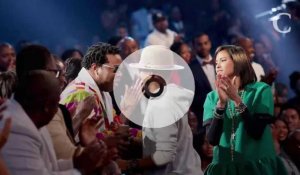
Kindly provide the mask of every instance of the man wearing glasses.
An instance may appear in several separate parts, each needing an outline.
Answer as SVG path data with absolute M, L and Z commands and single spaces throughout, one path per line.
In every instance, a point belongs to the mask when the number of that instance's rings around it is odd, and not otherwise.
M 101 132 L 107 130 L 111 130 L 112 124 L 118 124 L 119 120 L 114 116 L 111 97 L 108 92 L 111 92 L 113 89 L 113 84 L 116 72 L 119 66 L 122 61 L 118 48 L 104 43 L 98 43 L 90 47 L 87 52 L 83 59 L 82 64 L 83 67 L 79 73 L 76 79 L 68 85 L 61 95 L 61 99 L 60 103 L 65 105 L 69 109 L 74 108 L 79 102 L 83 100 L 89 96 L 95 96 L 96 102 L 96 106 L 90 115 L 90 117 L 94 117 L 96 119 L 100 119 L 99 123 Z

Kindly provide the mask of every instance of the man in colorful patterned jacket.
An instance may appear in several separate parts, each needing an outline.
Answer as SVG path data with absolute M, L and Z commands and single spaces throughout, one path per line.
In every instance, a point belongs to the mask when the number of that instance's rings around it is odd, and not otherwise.
M 94 96 L 96 100 L 96 106 L 90 115 L 90 116 L 95 118 L 100 119 L 98 124 L 100 133 L 105 133 L 107 134 L 111 131 L 115 129 L 115 126 L 121 123 L 117 115 L 116 117 L 112 106 L 112 101 L 109 92 L 113 90 L 113 83 L 115 76 L 115 74 L 122 60 L 119 54 L 119 50 L 115 47 L 108 44 L 103 43 L 99 43 L 90 47 L 87 52 L 83 59 L 82 64 L 83 67 L 79 73 L 76 79 L 69 84 L 62 93 L 60 103 L 65 105 L 72 114 L 73 109 L 77 109 L 76 108 L 79 102 L 90 96 Z

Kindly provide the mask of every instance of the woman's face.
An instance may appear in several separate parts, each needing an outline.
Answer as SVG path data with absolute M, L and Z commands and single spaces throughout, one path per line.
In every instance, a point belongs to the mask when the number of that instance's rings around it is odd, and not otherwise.
M 279 141 L 283 141 L 287 138 L 288 132 L 288 128 L 286 124 L 282 121 L 281 120 L 277 120 L 274 125 L 275 128 L 274 128 L 276 131 L 276 137 Z
M 223 50 L 218 53 L 216 57 L 216 71 L 217 75 L 225 75 L 229 77 L 233 77 L 234 75 L 234 63 L 232 59 L 229 55 L 227 51 Z
M 205 157 L 210 158 L 214 157 L 213 156 L 213 146 L 209 144 L 209 143 L 206 137 L 205 138 L 203 145 L 201 146 L 201 150 Z
M 284 110 L 283 113 L 283 117 L 286 122 L 287 122 L 289 130 L 292 132 L 292 131 L 296 131 L 295 130 L 300 128 L 300 121 L 299 117 L 300 117 L 297 111 L 294 109 L 289 108 L 289 109 Z
M 190 62 L 191 58 L 191 51 L 190 47 L 186 44 L 183 44 L 180 49 L 180 55 L 188 64 Z

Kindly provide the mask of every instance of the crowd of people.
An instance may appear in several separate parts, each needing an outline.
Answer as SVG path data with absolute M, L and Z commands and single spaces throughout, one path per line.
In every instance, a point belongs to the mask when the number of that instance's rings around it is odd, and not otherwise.
M 271 49 L 277 45 L 271 42 L 272 38 L 262 33 L 256 38 L 241 29 L 239 18 L 232 20 L 232 26 L 223 26 L 220 30 L 200 31 L 190 35 L 181 19 L 179 7 L 172 8 L 172 17 L 169 21 L 164 12 L 148 7 L 132 13 L 133 26 L 128 33 L 126 26 L 118 29 L 119 34 L 106 42 L 99 42 L 91 45 L 84 54 L 77 48 L 68 49 L 60 57 L 44 46 L 28 43 L 17 51 L 9 42 L 0 44 L 0 157 L 0 175 L 15 174 L 41 175 L 52 174 L 70 174 L 137 175 L 146 174 L 219 175 L 251 174 L 272 175 L 300 175 L 300 71 L 296 64 L 291 74 L 285 77 L 286 73 L 279 69 L 280 57 L 285 54 Z M 190 69 L 194 80 L 179 76 L 173 81 L 164 85 L 171 92 L 162 97 L 172 99 L 166 103 L 148 103 L 144 112 L 145 117 L 180 118 L 170 125 L 159 128 L 146 127 L 129 120 L 127 115 L 136 114 L 132 112 L 139 102 L 144 83 L 140 83 L 124 88 L 125 93 L 122 104 L 126 106 L 118 106 L 113 92 L 114 86 L 127 83 L 117 72 L 124 59 L 140 49 L 151 55 L 161 55 L 162 50 L 172 51 L 180 56 Z M 142 74 L 163 71 L 171 78 L 178 69 L 173 65 L 167 70 L 159 68 L 160 60 L 168 58 L 141 57 L 141 61 L 148 64 L 146 68 L 141 66 L 136 70 Z M 193 81 L 195 86 L 192 103 L 186 112 L 179 106 L 176 114 L 171 107 L 186 102 L 191 93 L 182 88 L 189 81 Z M 220 25 L 222 20 L 228 20 L 229 13 L 216 4 L 211 9 L 215 14 L 211 20 Z M 300 4 L 294 4 L 296 10 L 291 7 L 291 12 L 295 20 L 300 20 Z M 107 20 L 104 16 L 112 12 L 103 10 L 103 21 Z M 289 80 L 289 85 L 280 81 L 282 77 Z M 132 76 L 131 68 L 127 68 L 127 76 Z M 111 27 L 112 20 L 103 27 Z M 290 97 L 290 89 L 296 96 Z M 299 46 L 299 41 L 292 46 Z M 177 63 L 169 60 L 171 65 Z M 285 57 L 292 55 L 286 52 Z M 158 90 L 154 85 L 153 91 Z

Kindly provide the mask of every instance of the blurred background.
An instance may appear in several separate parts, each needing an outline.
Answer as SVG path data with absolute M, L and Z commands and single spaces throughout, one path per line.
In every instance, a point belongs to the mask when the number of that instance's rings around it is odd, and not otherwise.
M 284 83 L 288 84 L 288 77 L 292 71 L 299 70 L 300 62 L 298 59 L 299 43 L 299 2 L 294 1 L 268 0 L 190 0 L 186 1 L 178 0 L 90 0 L 66 0 L 62 1 L 56 0 L 34 0 L 12 1 L 0 0 L 0 42 L 7 42 L 13 45 L 17 51 L 27 43 L 35 43 L 44 45 L 50 49 L 55 54 L 60 55 L 67 49 L 77 48 L 84 53 L 89 45 L 100 41 L 113 43 L 118 37 L 131 36 L 137 40 L 142 48 L 148 34 L 153 30 L 151 15 L 157 11 L 162 11 L 168 18 L 169 28 L 174 31 L 182 37 L 184 41 L 191 44 L 192 39 L 198 34 L 204 32 L 208 34 L 212 43 L 212 54 L 218 45 L 232 43 L 235 38 L 240 37 L 250 37 L 254 42 L 255 49 L 258 54 L 269 54 L 280 72 L 277 79 Z M 290 33 L 280 33 L 274 29 L 273 23 L 270 19 L 276 15 L 283 12 L 291 14 L 291 20 L 287 15 L 282 15 L 278 21 L 278 28 L 285 30 L 291 27 Z

